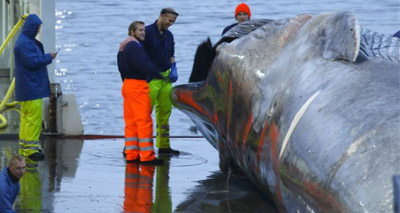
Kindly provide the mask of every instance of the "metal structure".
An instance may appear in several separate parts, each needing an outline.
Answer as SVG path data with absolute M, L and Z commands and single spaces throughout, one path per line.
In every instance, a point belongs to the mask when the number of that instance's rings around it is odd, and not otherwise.
M 24 14 L 34 13 L 39 15 L 43 21 L 44 19 L 41 31 L 37 38 L 42 41 L 46 52 L 53 51 L 55 50 L 55 1 L 47 0 L 8 0 L 6 1 L 0 1 L 0 12 L 1 10 L 0 21 L 1 25 L 0 30 L 0 43 L 3 43 L 5 39 L 12 29 L 13 27 L 20 19 Z M 14 75 L 14 64 L 12 63 L 13 59 L 13 46 L 15 42 L 15 37 L 5 49 L 5 54 L 2 55 L 0 59 L 0 74 L 4 77 L 8 70 L 10 80 Z M 53 83 L 54 81 L 54 64 L 48 66 L 50 82 Z
M 0 30 L 0 43 L 3 44 L 15 25 L 21 18 L 25 14 L 36 14 L 41 18 L 43 22 L 40 33 L 36 38 L 42 42 L 46 52 L 55 52 L 55 1 L 49 0 L 8 0 L 4 1 L 0 1 L 0 12 L 1 10 L 0 21 L 1 25 Z M 60 85 L 55 82 L 55 62 L 47 66 L 49 78 L 51 85 L 51 97 L 44 100 L 44 108 L 43 119 L 45 128 L 43 132 L 52 135 L 83 135 L 83 127 L 80 118 L 74 94 L 67 94 L 63 98 Z M 3 53 L 0 57 L 0 100 L 9 92 L 8 86 L 12 88 L 14 75 L 14 54 L 13 49 L 17 36 L 13 36 L 7 46 L 5 46 Z M 10 114 L 7 119 L 15 120 L 19 120 L 19 117 Z M 15 99 L 13 95 L 9 101 Z M 63 120 L 63 117 L 68 118 Z M 15 34 L 18 35 L 19 31 Z

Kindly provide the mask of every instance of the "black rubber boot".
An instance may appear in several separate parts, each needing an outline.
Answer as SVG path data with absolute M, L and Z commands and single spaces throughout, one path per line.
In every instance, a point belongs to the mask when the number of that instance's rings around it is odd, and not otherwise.
M 40 149 L 39 152 L 36 152 L 28 156 L 31 160 L 36 161 L 43 161 L 45 157 L 45 156 L 41 151 Z
M 163 155 L 180 155 L 180 152 L 177 150 L 176 150 L 169 148 L 159 148 L 158 150 L 158 154 Z
M 148 165 L 163 165 L 164 161 L 163 159 L 155 158 L 154 160 L 148 161 L 140 161 L 141 164 Z
M 126 160 L 126 163 L 140 163 L 140 159 L 138 158 L 134 160 Z

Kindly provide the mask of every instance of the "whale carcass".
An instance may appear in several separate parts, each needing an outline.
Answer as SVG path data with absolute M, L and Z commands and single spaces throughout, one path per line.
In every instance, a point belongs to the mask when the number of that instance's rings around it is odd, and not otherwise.
M 398 38 L 382 37 L 380 43 L 385 40 L 387 45 L 373 46 L 378 43 L 369 41 L 353 14 L 346 12 L 334 12 L 315 15 L 300 15 L 294 18 L 271 21 L 236 39 L 229 39 L 230 43 L 221 41 L 213 49 L 209 41 L 203 44 L 203 48 L 209 46 L 210 54 L 196 55 L 193 71 L 207 73 L 204 81 L 175 86 L 173 90 L 173 104 L 190 117 L 204 136 L 220 152 L 220 169 L 226 172 L 232 169 L 240 170 L 249 177 L 256 186 L 273 200 L 280 211 L 295 212 L 393 212 L 393 202 L 392 175 L 400 173 L 400 83 L 399 42 Z M 209 63 L 202 61 L 204 55 L 213 55 Z M 374 49 L 381 49 L 390 54 L 374 54 Z

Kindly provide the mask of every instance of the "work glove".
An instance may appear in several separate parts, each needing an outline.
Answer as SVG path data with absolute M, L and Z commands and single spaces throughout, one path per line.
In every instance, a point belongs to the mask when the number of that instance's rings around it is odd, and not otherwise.
M 176 62 L 175 62 L 171 64 L 171 67 L 169 75 L 170 81 L 173 83 L 177 81 L 178 79 L 177 69 L 176 66 Z

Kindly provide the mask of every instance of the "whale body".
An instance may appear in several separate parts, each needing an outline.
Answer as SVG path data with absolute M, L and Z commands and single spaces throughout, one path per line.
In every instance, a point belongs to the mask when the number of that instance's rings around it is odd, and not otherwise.
M 375 54 L 365 49 L 369 44 L 363 43 L 363 34 L 356 17 L 349 12 L 333 12 L 316 15 L 302 15 L 292 18 L 270 21 L 247 34 L 212 47 L 209 40 L 205 44 L 213 57 L 209 62 L 199 63 L 202 57 L 195 59 L 194 71 L 202 66 L 206 75 L 204 81 L 174 86 L 172 96 L 174 106 L 186 113 L 205 137 L 219 152 L 221 171 L 237 170 L 245 174 L 265 195 L 273 200 L 279 210 L 285 212 L 393 212 L 393 197 L 392 176 L 400 173 L 400 66 L 397 59 L 399 42 L 397 38 L 385 38 L 390 44 L 385 48 L 390 55 Z

